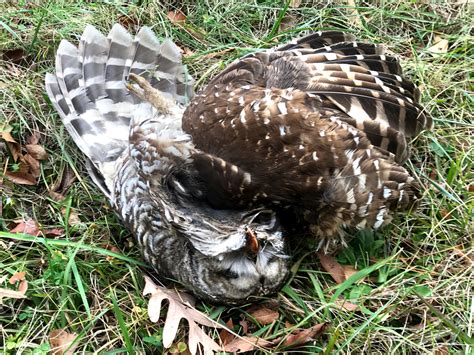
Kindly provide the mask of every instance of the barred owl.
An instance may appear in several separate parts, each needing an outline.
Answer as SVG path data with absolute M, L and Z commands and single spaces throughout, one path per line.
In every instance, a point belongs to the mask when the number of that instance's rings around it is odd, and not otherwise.
M 60 44 L 56 58 L 56 73 L 46 75 L 46 91 L 72 138 L 88 159 L 88 173 L 106 196 L 125 224 L 134 234 L 145 259 L 162 276 L 177 280 L 201 298 L 222 303 L 239 304 L 254 296 L 267 295 L 280 289 L 288 276 L 289 262 L 286 245 L 289 239 L 279 219 L 290 212 L 326 247 L 341 238 L 343 227 L 380 227 L 387 224 L 393 211 L 410 208 L 417 201 L 418 187 L 401 164 L 407 157 L 406 137 L 412 137 L 431 124 L 417 102 L 419 94 L 413 84 L 402 78 L 400 66 L 394 58 L 383 55 L 380 46 L 355 42 L 352 36 L 337 32 L 318 32 L 278 48 L 249 55 L 238 60 L 218 75 L 197 95 L 193 95 L 192 80 L 186 73 L 178 48 L 169 40 L 159 42 L 149 28 L 142 28 L 134 39 L 119 25 L 114 25 L 107 38 L 91 26 L 87 27 L 77 48 L 66 40 Z

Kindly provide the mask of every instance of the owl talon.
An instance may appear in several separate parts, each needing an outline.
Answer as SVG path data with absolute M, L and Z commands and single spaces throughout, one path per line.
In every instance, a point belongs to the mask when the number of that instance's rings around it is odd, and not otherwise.
M 130 82 L 126 83 L 127 89 L 133 93 L 142 100 L 150 103 L 158 112 L 166 114 L 170 112 L 172 107 L 174 106 L 172 102 L 164 97 L 160 91 L 151 86 L 151 84 L 144 78 L 130 72 L 129 77 Z

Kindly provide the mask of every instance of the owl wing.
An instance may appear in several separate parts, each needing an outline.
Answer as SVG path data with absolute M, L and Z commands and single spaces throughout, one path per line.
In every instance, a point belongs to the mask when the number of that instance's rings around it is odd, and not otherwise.
M 220 203 L 224 205 L 231 201 L 268 201 L 302 206 L 301 210 L 320 230 L 316 234 L 334 234 L 341 225 L 380 227 L 388 222 L 390 210 L 409 208 L 416 201 L 417 187 L 405 169 L 396 164 L 407 158 L 406 138 L 417 134 L 432 123 L 417 102 L 419 94 L 414 85 L 402 78 L 400 66 L 394 58 L 383 55 L 380 46 L 352 42 L 342 34 L 331 33 L 327 40 L 323 31 L 274 50 L 250 55 L 233 63 L 210 83 L 196 98 L 186 111 L 182 127 L 190 133 L 196 146 L 205 152 L 237 167 L 231 180 L 212 168 L 212 164 L 202 167 L 203 174 L 213 175 L 214 179 L 237 183 L 231 190 L 239 193 L 222 195 Z M 341 38 L 344 42 L 334 43 L 333 38 Z

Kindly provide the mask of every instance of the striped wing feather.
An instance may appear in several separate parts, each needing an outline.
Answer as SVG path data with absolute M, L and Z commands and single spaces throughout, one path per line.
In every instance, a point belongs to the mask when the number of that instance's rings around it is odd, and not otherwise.
M 280 204 L 289 204 L 310 224 L 314 233 L 321 237 L 337 235 L 342 226 L 350 226 L 378 228 L 390 222 L 391 211 L 411 208 L 417 201 L 418 186 L 399 163 L 408 157 L 406 137 L 412 137 L 431 125 L 431 121 L 418 103 L 419 92 L 412 83 L 401 77 L 401 69 L 397 59 L 384 55 L 380 46 L 355 42 L 353 38 L 338 32 L 324 32 L 311 35 L 270 51 L 249 55 L 235 62 L 213 79 L 188 108 L 184 116 L 183 128 L 192 135 L 195 146 L 217 158 L 199 166 L 201 174 L 208 174 L 208 181 L 226 181 L 230 186 L 211 202 L 217 205 L 228 206 L 234 203 L 261 203 L 265 201 Z M 236 168 L 228 170 L 224 177 L 221 169 L 213 168 L 218 158 Z

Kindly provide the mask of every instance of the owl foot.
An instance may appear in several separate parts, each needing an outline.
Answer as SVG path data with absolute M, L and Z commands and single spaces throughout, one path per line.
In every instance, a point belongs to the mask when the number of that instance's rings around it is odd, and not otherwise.
M 164 97 L 160 91 L 151 86 L 151 84 L 144 78 L 130 72 L 129 77 L 130 82 L 126 84 L 127 89 L 133 93 L 142 100 L 148 102 L 159 112 L 165 114 L 171 113 L 171 109 L 174 105 L 171 101 Z

